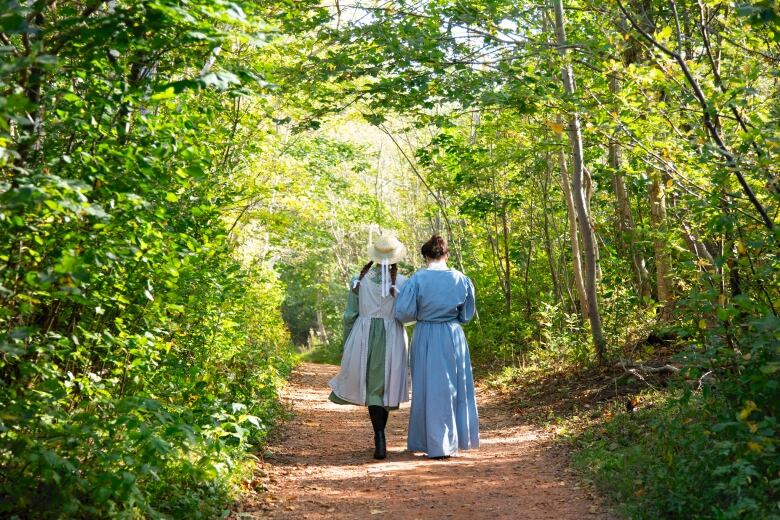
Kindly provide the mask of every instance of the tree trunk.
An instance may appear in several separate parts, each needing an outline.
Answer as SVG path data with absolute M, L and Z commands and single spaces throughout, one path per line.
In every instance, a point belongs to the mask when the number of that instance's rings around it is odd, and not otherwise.
M 547 162 L 546 175 L 542 183 L 542 219 L 544 239 L 544 245 L 550 271 L 553 293 L 556 303 L 561 303 L 563 299 L 557 274 L 554 257 L 554 247 L 550 236 L 549 225 L 548 210 L 547 205 L 550 181 L 552 174 L 552 166 L 547 156 Z
M 323 343 L 328 343 L 328 335 L 324 323 L 323 318 L 323 314 L 321 309 L 317 309 L 316 314 L 317 329 L 317 333 L 319 340 Z
M 580 310 L 583 320 L 589 319 L 589 309 L 584 282 L 581 256 L 579 244 L 579 236 L 576 212 L 568 176 L 568 172 L 565 155 L 563 147 L 560 147 L 558 156 L 559 160 L 560 178 L 561 186 L 567 206 L 567 210 L 569 225 L 569 230 L 572 254 L 573 271 L 576 290 L 580 304 Z
M 511 276 L 511 268 L 509 248 L 509 231 L 506 207 L 502 207 L 502 237 L 504 253 L 504 276 L 506 284 L 505 299 L 505 304 L 507 313 L 511 313 L 512 301 Z
M 572 149 L 572 195 L 582 240 L 585 271 L 584 282 L 588 303 L 590 324 L 598 363 L 602 365 L 605 361 L 604 357 L 605 343 L 598 305 L 596 276 L 598 268 L 596 254 L 596 247 L 591 219 L 587 211 L 587 205 L 585 197 L 585 177 L 582 139 L 579 116 L 575 110 L 569 115 L 568 128 L 569 138 Z M 567 43 L 564 22 L 564 13 L 562 0 L 553 0 L 555 15 L 555 26 L 559 53 L 564 61 L 562 73 L 563 84 L 568 95 L 573 96 L 575 92 L 575 84 L 571 66 L 567 61 Z
M 671 310 L 671 293 L 669 281 L 670 260 L 666 245 L 667 240 L 666 231 L 666 201 L 665 186 L 660 172 L 653 172 L 652 177 L 650 191 L 651 223 L 653 228 L 657 295 L 660 317 L 667 320 L 670 316 Z
M 635 280 L 637 293 L 641 297 L 650 297 L 649 273 L 646 268 L 645 260 L 637 248 L 635 226 L 621 169 L 622 165 L 622 155 L 620 145 L 616 137 L 609 142 L 608 162 L 613 171 L 612 182 L 616 198 L 616 214 L 617 230 L 620 248 L 624 254 L 630 255 L 631 265 Z M 620 89 L 619 77 L 613 73 L 610 77 L 610 89 L 613 94 L 617 94 Z

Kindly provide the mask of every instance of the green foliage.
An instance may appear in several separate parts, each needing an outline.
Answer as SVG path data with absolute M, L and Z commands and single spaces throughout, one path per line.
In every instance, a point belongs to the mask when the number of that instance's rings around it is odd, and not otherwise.
M 302 361 L 314 363 L 320 363 L 336 365 L 340 365 L 343 352 L 343 339 L 339 337 L 327 342 L 316 343 L 302 352 L 301 357 Z
M 661 397 L 658 406 L 641 409 L 636 414 L 621 414 L 601 427 L 593 428 L 576 439 L 581 448 L 574 462 L 606 492 L 621 503 L 629 517 L 639 519 L 668 518 L 700 518 L 727 519 L 780 518 L 780 453 L 778 443 L 780 431 L 776 418 L 780 412 L 780 385 L 775 374 L 780 366 L 780 325 L 776 318 L 767 318 L 750 324 L 740 339 L 750 346 L 742 355 L 734 355 L 733 349 L 713 343 L 696 355 L 695 348 L 685 356 L 696 359 L 686 375 L 696 385 L 693 389 L 682 380 L 674 392 Z M 721 365 L 728 366 L 728 371 L 712 370 Z
M 219 517 L 278 412 L 277 390 L 293 361 L 290 345 L 308 346 L 307 359 L 335 362 L 341 350 L 341 313 L 349 280 L 364 262 L 368 224 L 396 230 L 411 252 L 403 273 L 421 266 L 417 247 L 435 231 L 448 235 L 453 264 L 475 280 L 480 318 L 467 331 L 474 356 L 486 365 L 536 365 L 548 370 L 592 363 L 589 323 L 576 286 L 574 246 L 581 243 L 569 224 L 570 150 L 562 120 L 573 112 L 581 115 L 590 225 L 599 248 L 597 293 L 609 361 L 627 356 L 640 361 L 670 354 L 648 345 L 633 351 L 637 338 L 657 327 L 678 337 L 687 348 L 679 362 L 699 389 L 633 421 L 663 434 L 649 439 L 631 421 L 619 419 L 603 435 L 626 456 L 620 463 L 596 438 L 584 457 L 611 484 L 633 471 L 641 476 L 643 494 L 619 493 L 650 514 L 750 518 L 776 511 L 778 385 L 778 184 L 777 9 L 770 1 L 735 6 L 717 1 L 700 4 L 628 3 L 635 28 L 615 3 L 565 2 L 569 48 L 565 59 L 556 47 L 549 5 L 490 0 L 327 6 L 318 1 L 238 2 L 151 0 L 27 2 L 0 0 L 0 364 L 0 514 L 34 517 Z M 571 60 L 578 91 L 566 95 L 559 79 L 564 60 Z M 684 55 L 676 61 L 647 38 Z M 678 452 L 685 465 L 666 459 Z
M 32 518 L 219 518 L 251 465 L 251 450 L 263 441 L 280 411 L 276 394 L 292 364 L 289 335 L 279 314 L 284 290 L 277 274 L 261 261 L 247 261 L 229 236 L 224 209 L 245 188 L 235 181 L 240 147 L 227 110 L 238 95 L 250 96 L 265 90 L 254 54 L 240 63 L 232 45 L 238 40 L 254 53 L 263 40 L 245 32 L 263 26 L 256 11 L 244 11 L 238 4 L 127 2 L 108 4 L 3 2 L 2 35 L 8 37 L 0 80 L 0 174 L 0 263 L 0 323 L 6 332 L 0 340 L 0 516 Z M 224 44 L 225 50 L 209 70 L 202 65 Z
M 550 6 L 496 0 L 448 1 L 368 7 L 372 15 L 345 22 L 330 35 L 333 46 L 321 56 L 327 71 L 352 71 L 370 79 L 356 91 L 369 98 L 372 123 L 395 131 L 431 199 L 425 218 L 451 239 L 452 261 L 476 282 L 480 319 L 467 331 L 474 355 L 487 365 L 538 363 L 546 367 L 589 363 L 593 354 L 582 345 L 590 330 L 572 273 L 573 243 L 561 181 L 569 184 L 571 152 L 563 121 L 573 113 L 580 114 L 587 177 L 584 190 L 598 251 L 598 298 L 610 360 L 668 360 L 670 349 L 636 342 L 654 330 L 678 338 L 686 350 L 678 362 L 694 386 L 703 377 L 703 391 L 682 391 L 682 398 L 647 414 L 658 436 L 631 430 L 615 445 L 616 457 L 603 448 L 591 460 L 617 468 L 600 471 L 604 484 L 622 489 L 621 499 L 640 504 L 631 511 L 644 518 L 673 517 L 754 518 L 777 516 L 776 406 L 780 399 L 776 382 L 778 290 L 778 141 L 776 79 L 777 8 L 771 1 L 734 6 L 726 3 L 681 4 L 621 2 L 636 27 L 616 3 L 563 2 L 569 45 L 565 59 L 556 44 Z M 565 95 L 559 76 L 565 61 L 572 63 L 577 92 Z M 392 111 L 402 111 L 414 120 L 392 126 Z M 633 480 L 640 475 L 642 493 L 620 488 Z M 319 82 L 324 78 L 315 74 L 304 81 Z M 618 424 L 610 439 L 621 438 Z

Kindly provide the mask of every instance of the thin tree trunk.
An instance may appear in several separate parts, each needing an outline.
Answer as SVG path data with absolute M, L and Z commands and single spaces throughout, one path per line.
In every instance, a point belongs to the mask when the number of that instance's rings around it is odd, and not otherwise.
M 569 225 L 569 231 L 572 255 L 573 270 L 575 286 L 580 304 L 580 310 L 583 320 L 589 319 L 589 308 L 585 288 L 581 256 L 579 244 L 579 236 L 576 213 L 568 175 L 568 170 L 564 151 L 562 146 L 558 154 L 560 174 L 560 182 L 561 186 L 567 206 L 567 210 Z
M 705 245 L 694 234 L 690 226 L 685 220 L 681 219 L 680 222 L 682 236 L 688 245 L 690 250 L 697 257 L 697 263 L 703 272 L 708 272 L 715 268 L 715 263 L 711 254 Z
M 490 245 L 492 254 L 491 254 L 490 258 L 503 294 L 506 295 L 506 286 L 504 276 L 505 274 L 501 257 L 500 247 L 495 232 L 495 225 L 492 230 L 486 216 L 485 221 L 485 228 L 487 240 Z
M 524 275 L 524 279 L 526 302 L 526 320 L 531 321 L 532 309 L 532 304 L 530 294 L 530 285 L 529 276 L 530 270 L 531 256 L 533 252 L 533 241 L 529 239 L 529 244 L 525 269 Z
M 612 182 L 616 198 L 616 212 L 617 230 L 619 237 L 619 243 L 623 253 L 630 255 L 631 265 L 635 280 L 637 293 L 641 297 L 650 297 L 649 274 L 646 268 L 645 260 L 637 248 L 635 226 L 631 211 L 622 171 L 622 153 L 620 145 L 616 137 L 611 139 L 609 145 L 608 162 L 613 171 Z M 620 82 L 617 74 L 611 74 L 610 79 L 610 91 L 616 96 L 620 90 Z
M 507 313 L 511 312 L 512 304 L 511 275 L 511 267 L 509 251 L 509 232 L 507 215 L 506 210 L 506 206 L 502 210 L 502 237 L 504 253 L 504 276 L 506 284 L 505 299 L 506 309 Z
M 323 318 L 323 314 L 321 309 L 317 309 L 316 313 L 316 317 L 318 333 L 319 339 L 324 343 L 328 343 L 328 335 L 324 323 Z
M 591 204 L 593 193 L 592 178 L 588 169 L 585 166 L 583 161 L 583 179 L 585 212 L 588 216 L 590 221 L 591 209 Z M 599 245 L 594 226 L 592 224 L 587 228 L 590 230 L 591 238 L 594 248 L 596 279 L 597 284 L 602 279 L 602 274 L 600 264 L 600 252 Z
M 759 214 L 763 223 L 770 232 L 774 232 L 774 223 L 748 183 L 744 175 L 737 156 L 729 149 L 722 136 L 719 122 L 720 116 L 718 109 L 704 93 L 698 81 L 694 76 L 682 55 L 671 50 L 648 33 L 626 9 L 620 0 L 616 0 L 621 11 L 641 36 L 653 46 L 664 54 L 676 61 L 684 75 L 700 108 L 705 130 L 707 135 L 715 145 L 727 166 L 737 179 L 744 193 Z
M 551 176 L 551 166 L 548 155 L 546 174 L 542 184 L 542 219 L 545 251 L 548 261 L 551 277 L 553 293 L 556 303 L 562 302 L 562 295 L 555 266 L 554 257 L 554 248 L 551 240 L 549 228 L 549 222 L 547 206 L 549 187 Z
M 598 305 L 596 276 L 598 268 L 596 254 L 596 246 L 593 233 L 593 227 L 587 210 L 584 181 L 585 177 L 582 139 L 579 116 L 575 110 L 569 116 L 568 129 L 573 161 L 572 168 L 572 195 L 583 243 L 583 253 L 585 264 L 584 279 L 586 294 L 588 302 L 590 324 L 598 363 L 602 365 L 605 361 L 605 343 Z M 572 68 L 567 61 L 567 43 L 564 22 L 564 13 L 562 0 L 553 0 L 558 51 L 564 61 L 562 73 L 563 84 L 568 95 L 573 96 L 575 92 L 575 86 Z
M 671 292 L 669 282 L 670 259 L 666 244 L 667 240 L 666 231 L 666 200 L 665 187 L 662 177 L 658 172 L 653 172 L 652 177 L 650 191 L 651 220 L 654 236 L 656 283 L 660 317 L 667 320 L 670 316 L 671 308 Z

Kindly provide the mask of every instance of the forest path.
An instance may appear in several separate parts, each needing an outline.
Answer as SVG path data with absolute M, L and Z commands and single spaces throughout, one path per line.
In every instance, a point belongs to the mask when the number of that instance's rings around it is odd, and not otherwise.
M 232 519 L 268 518 L 283 519 L 462 519 L 475 520 L 482 519 L 615 519 L 597 499 L 578 486 L 567 469 L 565 454 L 553 447 L 547 436 L 533 427 L 519 423 L 509 407 L 479 387 L 477 396 L 480 418 L 481 447 L 477 450 L 460 452 L 457 457 L 439 461 L 405 451 L 409 404 L 390 414 L 387 428 L 388 456 L 383 462 L 373 460 L 373 436 L 366 408 L 334 405 L 328 401 L 328 381 L 338 370 L 337 366 L 305 363 L 299 366 L 292 375 L 283 397 L 293 409 L 294 417 L 282 427 L 270 444 L 272 455 L 259 467 L 255 478 L 258 492 L 249 494 L 232 515 Z

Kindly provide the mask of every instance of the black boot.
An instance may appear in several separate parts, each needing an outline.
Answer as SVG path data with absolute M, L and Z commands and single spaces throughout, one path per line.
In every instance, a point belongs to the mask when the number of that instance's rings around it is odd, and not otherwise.
M 386 459 L 386 443 L 385 432 L 383 430 L 375 432 L 374 437 L 375 446 L 374 459 Z
M 374 431 L 375 450 L 374 455 L 374 459 L 386 459 L 386 448 L 385 427 L 389 413 L 384 407 L 378 406 L 368 406 L 369 413 Z

